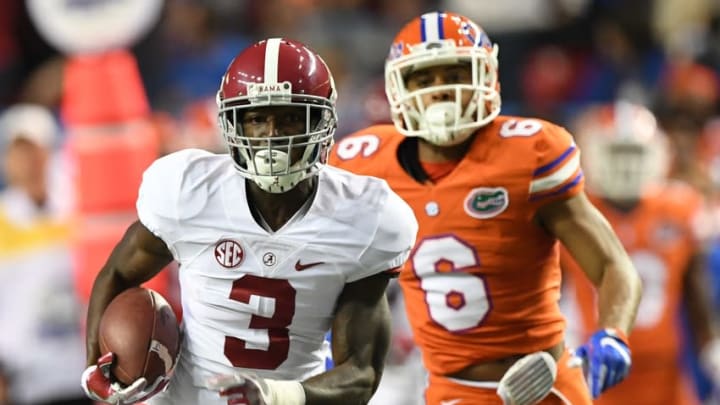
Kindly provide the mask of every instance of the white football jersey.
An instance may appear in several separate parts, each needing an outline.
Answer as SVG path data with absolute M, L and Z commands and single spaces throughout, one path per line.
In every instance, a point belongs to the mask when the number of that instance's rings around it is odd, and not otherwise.
M 183 308 L 183 348 L 177 369 L 169 390 L 153 399 L 152 403 L 226 403 L 215 393 L 202 388 L 210 376 L 244 370 L 269 378 L 301 380 L 324 371 L 328 347 L 323 337 L 331 326 L 336 301 L 346 284 L 402 265 L 415 241 L 417 223 L 410 207 L 392 192 L 384 180 L 354 174 L 328 166 L 319 173 L 318 190 L 311 205 L 275 232 L 269 232 L 254 220 L 247 203 L 245 181 L 236 171 L 229 156 L 192 149 L 174 153 L 157 160 L 144 174 L 137 205 L 140 222 L 165 242 L 180 265 L 179 273 Z

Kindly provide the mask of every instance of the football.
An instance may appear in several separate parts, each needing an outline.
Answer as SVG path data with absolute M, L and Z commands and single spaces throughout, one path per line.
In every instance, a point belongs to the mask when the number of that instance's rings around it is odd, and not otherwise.
M 126 290 L 115 297 L 104 311 L 99 325 L 99 342 L 101 353 L 113 352 L 116 356 L 110 371 L 116 380 L 127 386 L 139 378 L 145 377 L 150 385 L 159 377 L 166 375 L 172 370 L 178 357 L 180 345 L 180 337 L 178 321 L 169 303 L 158 293 L 149 289 L 137 287 Z

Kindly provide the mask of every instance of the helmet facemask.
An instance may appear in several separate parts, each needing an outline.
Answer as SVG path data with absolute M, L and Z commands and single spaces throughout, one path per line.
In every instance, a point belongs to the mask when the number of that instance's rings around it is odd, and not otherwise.
M 431 143 L 444 146 L 458 144 L 464 141 L 479 128 L 489 123 L 499 114 L 501 101 L 497 73 L 498 63 L 497 58 L 498 46 L 488 47 L 457 47 L 452 39 L 429 43 L 420 43 L 414 46 L 410 53 L 387 61 L 385 71 L 387 96 L 390 103 L 394 124 L 403 135 L 420 137 Z M 472 83 L 435 85 L 412 91 L 408 90 L 406 79 L 411 72 L 438 65 L 455 65 L 465 63 L 471 67 Z M 442 101 L 426 106 L 422 99 L 424 95 L 438 92 L 449 92 L 455 95 L 454 101 Z M 472 94 L 467 106 L 462 106 L 462 95 L 469 92 Z
M 272 193 L 282 193 L 288 191 L 307 178 L 316 174 L 327 161 L 332 144 L 337 120 L 335 110 L 329 99 L 310 95 L 278 95 L 266 94 L 261 96 L 241 97 L 220 101 L 219 119 L 222 132 L 235 166 L 241 175 L 253 181 L 263 190 Z M 304 117 L 304 122 L 297 123 L 299 131 L 290 134 L 278 130 L 279 124 L 275 124 L 274 133 L 245 133 L 243 123 L 245 118 L 257 112 L 261 114 L 266 107 L 288 107 L 289 114 L 274 117 L 278 121 L 294 116 L 291 109 L 302 109 L 298 112 Z M 257 127 L 264 124 L 253 124 Z
M 623 202 L 639 200 L 648 187 L 656 184 L 666 176 L 665 169 L 668 158 L 661 144 L 655 143 L 651 144 L 629 141 L 603 142 L 590 148 L 586 148 L 584 153 L 593 155 L 588 157 L 588 166 L 588 179 L 589 187 L 607 199 L 613 201 Z
M 670 150 L 664 133 L 659 129 L 652 113 L 643 107 L 624 102 L 618 102 L 611 108 L 592 110 L 580 118 L 579 144 L 583 152 L 583 161 L 588 187 L 593 192 L 610 201 L 623 203 L 638 201 L 648 189 L 659 184 L 667 177 L 670 159 Z

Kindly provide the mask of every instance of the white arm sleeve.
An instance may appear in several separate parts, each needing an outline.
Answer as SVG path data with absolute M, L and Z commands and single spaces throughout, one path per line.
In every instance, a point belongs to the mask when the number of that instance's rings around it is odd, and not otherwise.
M 418 228 L 418 223 L 411 208 L 395 192 L 389 191 L 387 198 L 380 208 L 377 229 L 369 245 L 361 255 L 359 259 L 360 264 L 364 271 L 352 274 L 348 281 L 351 282 L 401 266 L 407 259 L 416 239 Z

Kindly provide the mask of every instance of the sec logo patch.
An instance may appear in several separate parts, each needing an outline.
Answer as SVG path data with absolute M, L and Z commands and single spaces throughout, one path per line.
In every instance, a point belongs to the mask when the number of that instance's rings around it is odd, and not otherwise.
M 244 252 L 240 244 L 236 241 L 228 239 L 224 239 L 219 241 L 218 241 L 215 247 L 214 254 L 217 261 L 220 265 L 226 268 L 233 268 L 239 266 L 244 257 Z

